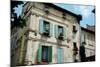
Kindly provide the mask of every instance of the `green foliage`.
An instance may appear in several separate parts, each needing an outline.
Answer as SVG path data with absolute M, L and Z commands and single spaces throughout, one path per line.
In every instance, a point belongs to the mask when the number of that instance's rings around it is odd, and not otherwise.
M 94 9 L 92 11 L 95 15 L 95 9 Z
M 21 1 L 11 1 L 11 29 L 16 28 L 14 27 L 19 28 L 24 28 L 22 27 L 26 26 L 26 24 L 25 19 L 24 19 L 20 16 L 17 17 L 17 13 L 16 15 L 15 10 L 14 8 L 19 6 L 17 5 L 20 5 L 24 3 Z

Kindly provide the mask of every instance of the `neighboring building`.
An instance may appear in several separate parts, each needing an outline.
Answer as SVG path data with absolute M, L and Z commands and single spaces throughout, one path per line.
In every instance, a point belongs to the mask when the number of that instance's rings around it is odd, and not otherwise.
M 82 62 L 87 61 L 95 61 L 95 44 L 96 46 L 95 41 L 95 31 L 94 31 L 89 28 L 89 29 L 81 27 L 81 40 L 80 44 L 81 42 L 80 49 L 80 53 L 81 61 L 84 61 Z
M 95 25 L 90 25 L 92 26 L 88 25 L 87 24 L 87 29 L 95 32 Z
M 61 63 L 73 62 L 77 62 L 80 61 L 79 55 L 80 37 L 80 24 L 81 16 L 79 15 L 77 15 L 71 12 L 59 7 L 55 5 L 50 3 L 28 2 L 24 4 L 22 13 L 22 17 L 26 19 L 27 25 L 27 26 L 22 29 L 19 29 L 17 32 L 17 34 L 15 40 L 16 41 L 12 51 L 11 52 L 11 64 L 14 65 L 26 65 L 43 64 Z M 13 41 L 13 36 L 12 39 Z M 12 40 L 11 42 L 13 42 Z M 12 53 L 13 52 L 15 53 Z

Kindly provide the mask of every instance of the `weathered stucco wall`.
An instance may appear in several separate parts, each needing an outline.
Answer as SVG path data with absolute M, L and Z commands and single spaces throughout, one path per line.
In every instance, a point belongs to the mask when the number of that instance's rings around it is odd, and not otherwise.
M 28 65 L 37 63 L 36 62 L 37 53 L 38 47 L 40 42 L 43 42 L 43 45 L 51 46 L 53 47 L 52 58 L 52 63 L 57 63 L 57 48 L 59 47 L 64 49 L 64 62 L 74 62 L 73 55 L 73 42 L 76 42 L 77 44 L 78 49 L 79 49 L 80 43 L 80 29 L 79 22 L 76 17 L 71 15 L 67 13 L 66 14 L 65 12 L 66 16 L 67 19 L 62 18 L 62 16 L 63 12 L 57 10 L 52 7 L 51 7 L 48 9 L 50 13 L 48 14 L 47 14 L 43 11 L 45 10 L 44 8 L 44 4 L 40 3 L 32 3 L 28 2 L 27 4 L 31 6 L 28 7 L 32 6 L 32 7 L 28 12 L 26 15 L 23 15 L 25 13 L 22 13 L 23 17 L 25 18 L 29 18 L 27 20 L 27 25 L 24 29 L 20 29 L 18 33 L 19 33 L 18 35 L 19 39 L 21 35 L 22 37 L 22 35 L 27 32 L 23 32 L 29 29 L 32 31 L 28 31 L 27 38 L 28 40 L 27 41 L 26 56 L 25 61 L 27 62 L 24 62 Z M 66 32 L 67 36 L 67 39 L 71 39 L 70 40 L 68 43 L 67 40 L 62 41 L 59 43 L 61 43 L 60 47 L 58 44 L 58 40 L 55 38 L 55 34 L 52 35 L 54 36 L 47 38 L 41 36 L 39 32 L 39 21 L 41 18 L 46 19 L 44 20 L 48 21 L 53 24 L 53 33 L 54 33 L 54 26 L 56 25 L 60 25 L 64 27 L 67 27 L 68 29 L 67 34 Z M 74 35 L 73 32 L 73 26 L 74 25 L 77 27 L 77 31 Z M 27 11 L 26 10 L 26 7 L 28 6 L 24 6 L 23 8 L 23 12 Z M 77 56 L 77 60 L 80 61 L 79 58 L 79 53 Z M 35 37 L 35 33 L 37 34 Z
M 95 41 L 95 33 L 91 33 L 84 30 L 82 30 L 82 32 L 85 36 L 86 45 L 85 46 L 84 44 L 85 48 L 86 57 L 94 56 L 95 54 L 95 44 L 96 46 Z

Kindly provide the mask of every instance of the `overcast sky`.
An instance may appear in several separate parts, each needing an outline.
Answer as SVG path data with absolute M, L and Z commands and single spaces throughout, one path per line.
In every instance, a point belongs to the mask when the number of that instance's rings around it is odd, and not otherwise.
M 86 24 L 93 25 L 95 24 L 95 15 L 96 14 L 92 13 L 92 11 L 95 7 L 96 6 L 83 5 L 79 5 L 67 4 L 58 3 L 54 4 L 56 5 L 70 11 L 76 14 L 81 14 L 82 15 L 82 19 L 80 23 L 81 26 L 86 27 Z M 14 8 L 17 10 L 15 11 L 18 15 L 19 16 L 21 14 L 22 10 L 22 5 L 21 5 L 19 6 L 17 7 L 19 8 Z

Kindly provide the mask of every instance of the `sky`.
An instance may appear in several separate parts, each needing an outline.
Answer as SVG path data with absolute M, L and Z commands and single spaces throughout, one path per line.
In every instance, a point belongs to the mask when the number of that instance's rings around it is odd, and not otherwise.
M 65 4 L 59 3 L 61 4 L 56 4 L 56 5 L 61 7 L 72 12 L 76 14 L 81 14 L 82 16 L 82 20 L 80 21 L 80 25 L 84 27 L 86 27 L 86 24 L 91 25 L 95 25 L 95 15 L 92 11 L 95 7 L 96 6 L 85 5 L 81 5 L 69 4 Z
M 95 21 L 96 23 L 95 19 L 95 15 L 96 14 L 92 13 L 92 11 L 95 7 L 96 6 L 85 5 L 81 5 L 69 4 L 57 3 L 54 5 L 56 5 L 67 10 L 72 12 L 76 14 L 81 14 L 82 16 L 82 21 L 81 19 L 80 24 L 82 27 L 86 27 L 86 24 L 91 25 L 95 25 Z M 22 6 L 24 5 L 19 5 L 18 8 L 15 8 L 15 14 L 16 12 L 18 17 L 20 15 L 22 11 Z

